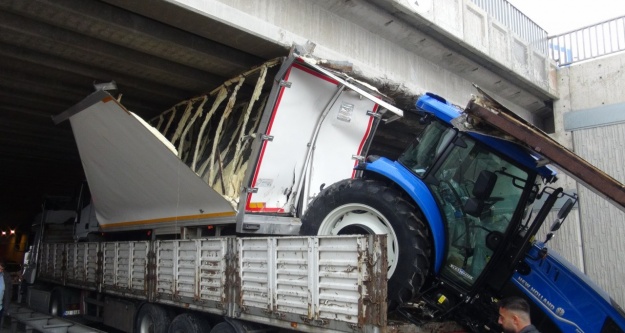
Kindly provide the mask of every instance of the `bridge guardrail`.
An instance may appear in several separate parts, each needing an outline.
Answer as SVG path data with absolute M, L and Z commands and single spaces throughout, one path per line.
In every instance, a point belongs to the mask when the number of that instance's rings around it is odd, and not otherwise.
M 560 66 L 565 66 L 573 63 L 595 58 L 606 55 L 625 50 L 625 16 L 621 16 L 613 19 L 608 20 L 555 36 L 549 37 L 549 47 L 550 57 Z

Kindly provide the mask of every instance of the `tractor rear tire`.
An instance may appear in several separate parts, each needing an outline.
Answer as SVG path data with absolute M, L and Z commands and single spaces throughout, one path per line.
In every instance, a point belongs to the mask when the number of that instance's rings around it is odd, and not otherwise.
M 374 180 L 356 179 L 347 179 L 334 184 L 323 190 L 309 205 L 302 219 L 300 235 L 334 235 L 357 234 L 387 234 L 388 262 L 388 306 L 390 310 L 412 299 L 423 285 L 430 266 L 431 246 L 428 229 L 420 217 L 421 213 L 398 191 L 389 187 L 386 183 Z

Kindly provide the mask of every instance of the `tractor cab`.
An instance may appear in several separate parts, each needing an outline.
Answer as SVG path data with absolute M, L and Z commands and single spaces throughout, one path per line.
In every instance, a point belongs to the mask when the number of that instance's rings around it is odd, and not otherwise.
M 419 99 L 417 106 L 423 114 L 420 121 L 426 127 L 399 158 L 398 162 L 426 185 L 434 198 L 442 219 L 445 233 L 445 244 L 439 271 L 435 271 L 432 285 L 424 287 L 422 298 L 434 308 L 432 316 L 441 315 L 466 301 L 465 297 L 473 297 L 486 288 L 498 288 L 514 274 L 515 266 L 510 262 L 522 259 L 521 253 L 529 249 L 524 243 L 530 243 L 529 233 L 535 234 L 543 220 L 532 216 L 533 205 L 537 198 L 544 193 L 555 196 L 553 200 L 562 195 L 561 190 L 555 190 L 545 185 L 555 180 L 555 172 L 549 168 L 538 164 L 536 158 L 525 149 L 515 144 L 501 139 L 474 133 L 461 132 L 450 123 L 460 115 L 460 110 L 436 95 L 425 95 Z

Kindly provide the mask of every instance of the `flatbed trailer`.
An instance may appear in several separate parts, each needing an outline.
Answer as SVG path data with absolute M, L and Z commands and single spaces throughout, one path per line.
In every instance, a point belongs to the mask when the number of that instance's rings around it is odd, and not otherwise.
M 56 314 L 61 317 L 79 316 L 123 331 L 132 332 L 141 307 L 157 305 L 179 311 L 224 318 L 244 332 L 261 328 L 276 332 L 378 332 L 401 333 L 440 332 L 463 332 L 462 327 L 454 322 L 434 322 L 417 326 L 400 317 L 387 319 L 386 237 L 382 235 L 365 236 L 267 237 L 221 237 L 196 239 L 117 242 L 42 243 L 38 285 L 29 287 L 25 301 L 32 309 L 23 308 L 14 314 L 20 322 L 30 313 L 49 313 L 48 304 L 57 304 Z M 58 332 L 49 330 L 70 327 L 60 318 L 42 314 L 39 319 L 53 320 L 58 326 L 41 327 L 40 332 Z M 90 330 L 81 325 L 73 327 L 83 333 Z

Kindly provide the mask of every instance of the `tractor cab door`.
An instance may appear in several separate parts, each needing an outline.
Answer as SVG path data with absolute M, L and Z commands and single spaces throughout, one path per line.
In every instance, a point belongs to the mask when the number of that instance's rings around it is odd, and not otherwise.
M 439 204 L 447 227 L 448 235 L 446 257 L 441 273 L 442 277 L 449 282 L 464 290 L 470 290 L 502 246 L 506 235 L 510 234 L 515 214 L 522 214 L 525 207 L 521 207 L 521 200 L 525 191 L 531 190 L 535 176 L 519 166 L 504 158 L 467 136 L 460 135 L 449 147 L 435 167 L 431 171 L 426 180 Z

